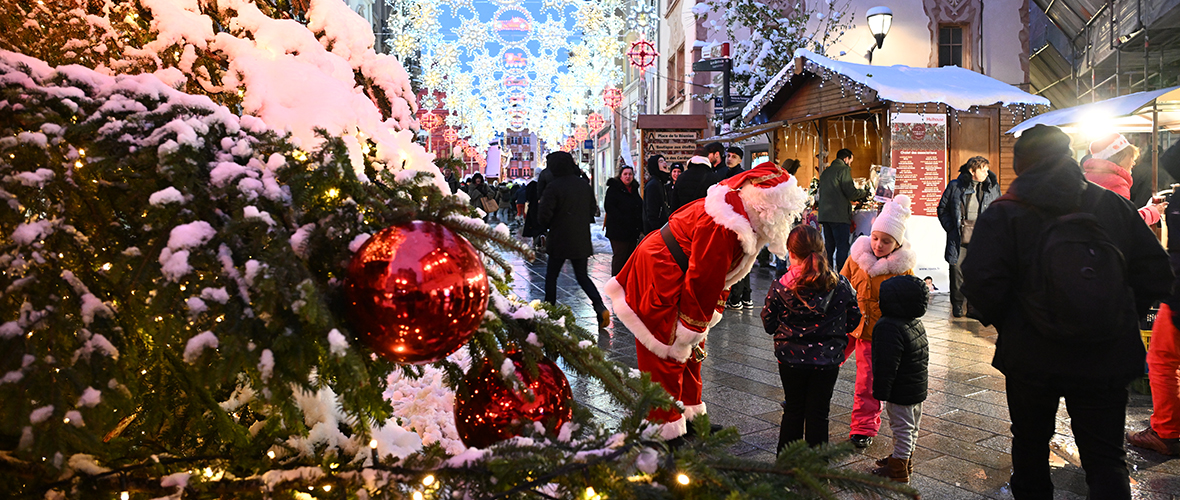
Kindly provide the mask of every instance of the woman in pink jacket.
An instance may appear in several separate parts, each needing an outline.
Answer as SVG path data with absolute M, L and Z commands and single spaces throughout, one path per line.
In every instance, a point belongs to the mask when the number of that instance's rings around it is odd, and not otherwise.
M 1139 150 L 1120 134 L 1115 133 L 1090 143 L 1089 151 L 1092 157 L 1084 162 L 1085 179 L 1129 199 L 1132 182 L 1131 170 L 1139 155 Z M 1166 203 L 1150 203 L 1137 211 L 1147 225 L 1153 225 L 1159 222 Z

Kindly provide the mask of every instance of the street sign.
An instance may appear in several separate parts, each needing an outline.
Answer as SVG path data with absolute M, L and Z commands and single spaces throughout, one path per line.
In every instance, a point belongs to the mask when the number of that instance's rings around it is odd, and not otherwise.
M 693 63 L 692 68 L 693 72 L 712 72 L 725 71 L 729 69 L 730 59 L 728 58 L 715 58 L 711 59 L 704 59 Z
M 723 119 L 728 120 L 739 116 L 747 104 L 732 104 L 724 108 Z
M 736 95 L 734 96 L 730 96 L 730 104 L 746 104 L 752 100 L 752 96 L 744 96 Z

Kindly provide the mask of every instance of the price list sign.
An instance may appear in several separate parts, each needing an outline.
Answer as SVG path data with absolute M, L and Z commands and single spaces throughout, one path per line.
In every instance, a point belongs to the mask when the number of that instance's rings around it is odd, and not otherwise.
M 908 194 L 912 200 L 911 210 L 914 215 L 937 216 L 937 207 L 946 184 L 946 138 L 947 126 L 945 114 L 898 113 L 891 118 L 891 165 L 896 171 L 895 194 Z

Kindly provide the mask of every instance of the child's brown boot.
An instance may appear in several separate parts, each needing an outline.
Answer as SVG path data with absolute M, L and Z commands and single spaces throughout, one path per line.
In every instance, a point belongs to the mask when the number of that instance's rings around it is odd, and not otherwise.
M 896 482 L 908 483 L 910 479 L 910 474 L 912 470 L 912 459 L 900 459 L 890 456 L 879 460 L 875 463 L 880 466 L 872 472 L 879 476 L 887 477 Z

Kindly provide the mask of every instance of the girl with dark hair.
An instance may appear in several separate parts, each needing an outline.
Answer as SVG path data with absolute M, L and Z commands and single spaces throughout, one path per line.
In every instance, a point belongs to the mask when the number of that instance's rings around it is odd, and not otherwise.
M 772 284 L 761 315 L 766 332 L 774 335 L 775 353 L 785 397 L 777 451 L 794 441 L 804 438 L 810 447 L 829 442 L 828 418 L 831 399 L 848 340 L 848 333 L 854 330 L 861 321 L 861 313 L 850 283 L 831 269 L 820 232 L 812 226 L 801 225 L 790 231 L 787 242 L 788 257 L 791 265 L 788 272 Z
M 643 202 L 639 193 L 639 184 L 635 179 L 634 168 L 624 165 L 620 170 L 618 176 L 608 179 L 604 202 L 605 216 L 604 224 L 606 236 L 612 247 L 612 276 L 617 275 L 638 244 L 643 228 Z

